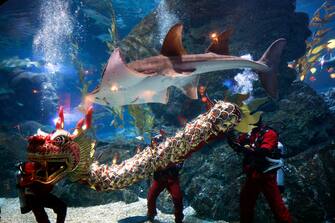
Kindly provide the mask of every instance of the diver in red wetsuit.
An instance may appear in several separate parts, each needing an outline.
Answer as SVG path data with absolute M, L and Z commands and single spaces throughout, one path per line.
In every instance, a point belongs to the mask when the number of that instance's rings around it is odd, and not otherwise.
M 154 172 L 153 181 L 150 188 L 148 192 L 147 200 L 148 210 L 147 214 L 149 221 L 153 222 L 154 218 L 157 214 L 156 209 L 156 201 L 160 193 L 165 189 L 167 189 L 171 195 L 174 204 L 174 208 L 175 222 L 177 223 L 181 223 L 184 217 L 183 212 L 183 199 L 179 181 L 179 172 L 182 167 L 182 163 L 177 163 L 179 164 L 174 164 L 165 169 Z M 151 143 L 154 148 L 159 142 L 163 141 L 163 136 L 165 135 L 164 131 L 160 131 L 160 135 L 154 137 Z
M 57 223 L 63 223 L 65 222 L 67 207 L 65 203 L 51 193 L 53 186 L 52 184 L 43 184 L 36 181 L 36 176 L 37 172 L 40 168 L 39 164 L 35 162 L 25 162 L 20 165 L 21 173 L 18 180 L 18 186 L 20 190 L 23 190 L 23 194 L 21 195 L 25 201 L 25 206 L 23 210 L 21 206 L 21 211 L 23 214 L 28 212 L 32 210 L 36 220 L 39 223 L 50 223 L 47 215 L 44 209 L 45 207 L 50 208 L 57 214 Z
M 240 199 L 240 223 L 249 223 L 253 222 L 255 205 L 259 194 L 263 193 L 268 202 L 277 222 L 282 223 L 290 223 L 292 222 L 290 214 L 283 201 L 277 184 L 276 177 L 277 171 L 279 167 L 276 162 L 272 162 L 280 159 L 280 152 L 277 148 L 278 140 L 278 135 L 276 131 L 266 126 L 259 122 L 256 128 L 254 128 L 250 134 L 243 134 L 235 141 L 233 136 L 228 137 L 228 142 L 235 151 L 244 153 L 243 168 L 247 176 L 246 181 L 241 190 Z
M 179 182 L 179 171 L 182 165 L 180 164 L 176 164 L 172 166 L 160 171 L 156 171 L 154 174 L 154 179 L 148 193 L 147 201 L 148 207 L 148 211 L 147 216 L 152 222 L 154 218 L 157 213 L 156 210 L 156 201 L 160 193 L 166 188 L 171 195 L 174 204 L 174 208 L 175 222 L 177 223 L 181 223 L 184 217 L 183 212 L 183 204 L 182 200 L 183 200 L 182 194 Z

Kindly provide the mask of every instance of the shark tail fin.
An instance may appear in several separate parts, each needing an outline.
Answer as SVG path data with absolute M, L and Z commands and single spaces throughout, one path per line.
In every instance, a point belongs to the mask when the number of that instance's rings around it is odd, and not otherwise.
M 282 52 L 287 43 L 286 39 L 282 38 L 280 38 L 271 44 L 271 45 L 265 52 L 258 62 L 261 63 L 265 64 L 271 69 L 267 72 L 260 72 L 259 75 L 260 80 L 262 85 L 269 95 L 273 98 L 277 98 L 278 96 L 278 83 L 277 79 L 278 67 L 279 65 Z

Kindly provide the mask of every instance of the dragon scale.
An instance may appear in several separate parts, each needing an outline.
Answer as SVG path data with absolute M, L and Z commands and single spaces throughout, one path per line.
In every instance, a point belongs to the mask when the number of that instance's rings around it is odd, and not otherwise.
M 124 188 L 133 184 L 152 175 L 154 171 L 165 168 L 171 164 L 180 162 L 184 160 L 193 152 L 197 151 L 200 143 L 207 140 L 215 135 L 222 134 L 233 128 L 240 120 L 241 114 L 237 106 L 231 103 L 220 101 L 219 100 L 211 110 L 204 114 L 199 115 L 195 120 L 187 124 L 185 128 L 179 131 L 172 137 L 167 138 L 167 139 L 153 148 L 153 146 L 148 146 L 142 151 L 131 158 L 124 161 L 118 165 L 99 164 L 98 162 L 93 162 L 90 168 L 88 180 L 89 184 L 98 190 L 106 191 Z
M 29 137 L 28 154 L 28 160 L 41 163 L 45 166 L 36 180 L 45 184 L 53 184 L 66 177 L 73 181 L 78 181 L 89 185 L 90 187 L 99 191 L 108 191 L 125 188 L 135 183 L 152 175 L 155 171 L 163 169 L 174 163 L 178 163 L 183 161 L 188 158 L 190 154 L 200 149 L 202 144 L 212 138 L 218 135 L 224 134 L 238 125 L 241 120 L 241 112 L 238 106 L 229 102 L 218 101 L 208 112 L 200 115 L 176 133 L 173 137 L 169 137 L 159 144 L 153 144 L 147 147 L 142 151 L 119 164 L 100 164 L 98 161 L 94 160 L 95 142 L 89 135 L 87 130 L 90 129 L 93 109 L 89 109 L 85 119 L 81 119 L 78 123 L 76 129 L 72 134 L 64 130 L 64 121 L 63 108 L 60 109 L 58 122 L 56 126 L 56 130 L 49 134 L 39 130 L 36 135 Z

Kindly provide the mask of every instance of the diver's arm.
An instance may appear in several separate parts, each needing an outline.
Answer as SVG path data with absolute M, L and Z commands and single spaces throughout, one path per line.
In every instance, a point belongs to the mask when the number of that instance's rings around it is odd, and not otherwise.
M 246 139 L 246 134 L 243 134 L 238 137 L 238 139 L 236 139 L 236 137 L 231 133 L 232 134 L 227 134 L 227 142 L 228 144 L 234 151 L 239 152 L 243 152 L 245 149 L 243 145 L 242 147 L 242 145 Z
M 266 156 L 270 155 L 277 146 L 278 144 L 278 135 L 275 131 L 271 130 L 269 130 L 263 135 L 263 139 L 259 146 L 254 148 L 252 148 L 254 153 L 258 155 Z
M 23 175 L 20 180 L 19 182 L 19 186 L 23 188 L 24 187 L 30 186 L 30 185 L 34 183 L 34 179 L 35 179 L 33 175 Z

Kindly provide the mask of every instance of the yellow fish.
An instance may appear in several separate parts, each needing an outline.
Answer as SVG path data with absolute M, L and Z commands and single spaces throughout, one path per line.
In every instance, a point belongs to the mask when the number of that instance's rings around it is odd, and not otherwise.
M 314 34 L 314 37 L 319 37 L 320 38 L 327 34 L 328 32 L 332 30 L 332 28 L 325 28 L 327 29 L 319 30 Z
M 313 66 L 310 70 L 310 71 L 312 74 L 316 73 L 317 69 L 314 67 Z
M 335 12 L 325 15 L 325 19 L 327 22 L 332 18 L 335 16 Z
M 313 56 L 308 58 L 308 63 L 313 63 L 320 57 L 321 53 L 319 53 Z
M 327 48 L 332 49 L 334 49 L 335 47 L 335 39 L 332 39 L 328 41 Z
M 309 53 L 310 55 L 313 54 L 317 54 L 321 51 L 327 47 L 327 44 L 322 44 L 318 46 L 313 49 L 311 49 Z

